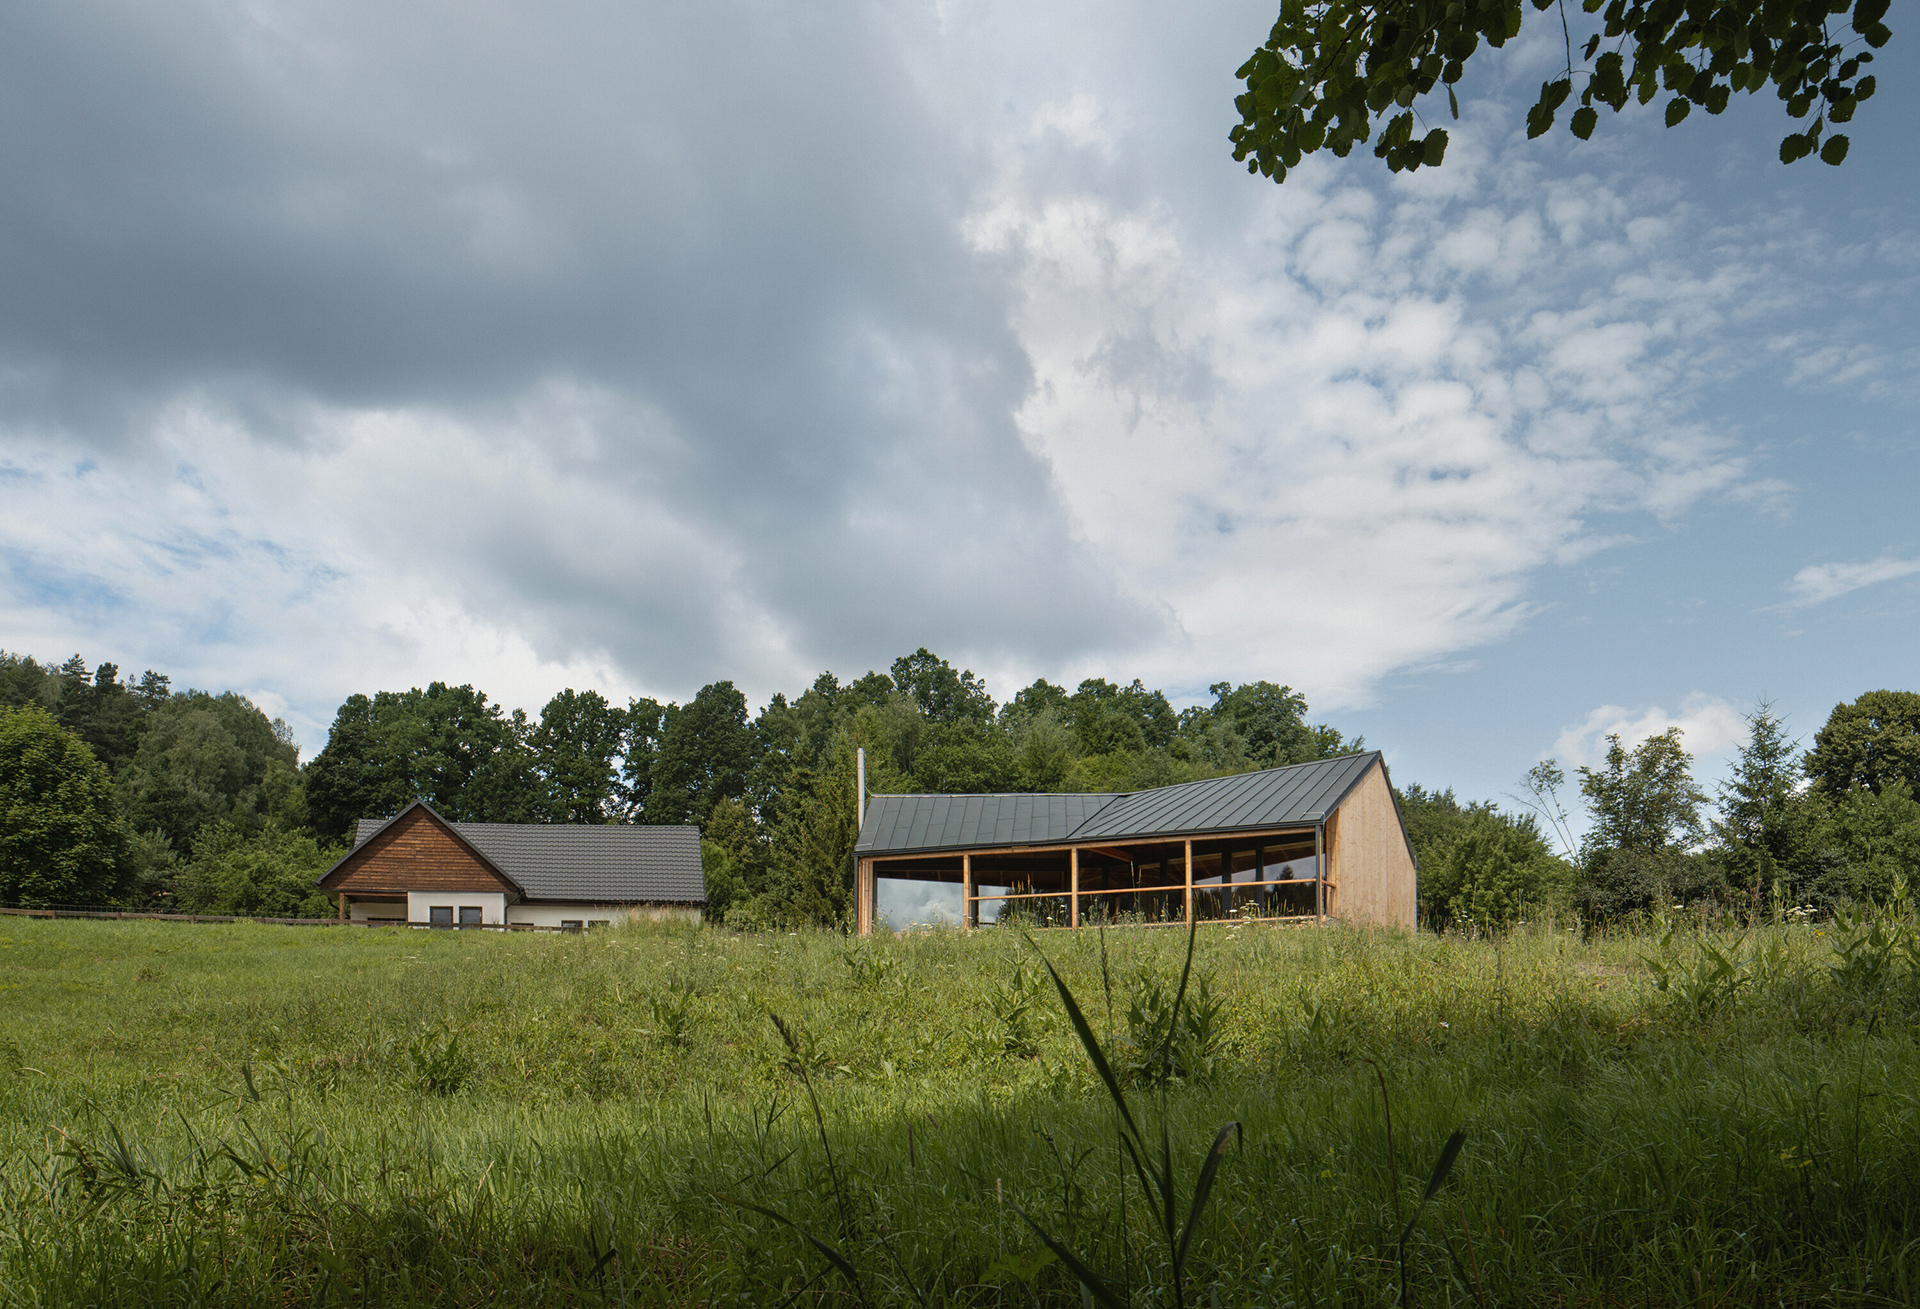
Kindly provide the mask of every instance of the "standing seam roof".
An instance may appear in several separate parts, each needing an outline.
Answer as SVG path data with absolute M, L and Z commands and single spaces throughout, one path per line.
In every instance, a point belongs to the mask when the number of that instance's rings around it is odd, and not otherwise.
M 1317 823 L 1382 756 L 1376 751 L 1126 794 L 902 795 L 871 798 L 856 848 L 858 854 L 917 853 L 996 846 L 1142 839 Z

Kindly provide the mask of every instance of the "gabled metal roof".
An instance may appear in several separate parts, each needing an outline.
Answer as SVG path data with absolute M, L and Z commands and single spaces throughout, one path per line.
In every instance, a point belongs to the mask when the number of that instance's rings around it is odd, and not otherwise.
M 1381 756 L 1377 751 L 1291 766 L 1158 788 L 1122 796 L 1072 833 L 1072 840 L 1118 840 L 1162 836 L 1184 836 L 1303 825 L 1319 822 Z
M 908 795 L 871 798 L 856 848 L 859 855 L 918 853 L 1024 845 L 1100 842 L 1111 844 L 1151 838 L 1186 837 L 1309 825 L 1320 822 L 1382 756 L 1377 751 L 1124 794 Z
M 1051 844 L 1063 841 L 1097 811 L 1117 797 L 1111 793 L 1030 794 L 884 795 L 870 798 L 856 852 L 953 849 L 987 846 Z
M 705 899 L 698 827 L 691 826 L 447 823 L 450 828 L 525 891 L 528 900 L 618 903 L 702 903 Z M 392 820 L 360 818 L 355 843 L 356 850 Z

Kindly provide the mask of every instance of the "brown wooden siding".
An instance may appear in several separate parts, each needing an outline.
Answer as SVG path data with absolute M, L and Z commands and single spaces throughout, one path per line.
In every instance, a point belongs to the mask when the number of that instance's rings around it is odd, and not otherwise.
M 1364 775 L 1338 807 L 1337 822 L 1329 822 L 1329 839 L 1333 848 L 1329 872 L 1337 888 L 1330 897 L 1329 911 L 1349 924 L 1415 928 L 1417 911 L 1415 867 L 1383 768 L 1377 764 Z
M 331 892 L 505 892 L 510 902 L 518 898 L 518 893 L 454 836 L 422 810 L 415 810 L 379 833 L 326 878 L 323 884 Z

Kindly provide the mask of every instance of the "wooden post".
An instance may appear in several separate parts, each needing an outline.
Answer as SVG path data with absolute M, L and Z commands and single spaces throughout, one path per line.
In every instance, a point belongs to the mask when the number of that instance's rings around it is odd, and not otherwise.
M 1266 860 L 1266 848 L 1262 845 L 1255 850 L 1255 863 L 1253 881 L 1262 882 L 1267 881 L 1265 872 Z M 1268 902 L 1268 893 L 1271 888 L 1262 886 L 1254 893 L 1259 916 L 1265 916 Z
M 1325 889 L 1326 881 L 1325 840 L 1325 827 L 1323 822 L 1315 826 L 1316 890 L 1316 925 L 1324 925 L 1325 917 Z
M 857 865 L 856 888 L 856 933 L 861 936 L 870 935 L 874 929 L 874 922 L 877 905 L 874 883 L 873 860 L 860 858 Z
M 962 916 L 963 929 L 971 930 L 977 926 L 977 907 L 970 854 L 962 853 L 962 889 L 963 893 Z
M 345 922 L 348 918 L 348 899 L 347 894 L 344 890 L 339 893 L 338 903 L 339 905 L 339 911 L 338 915 L 339 921 Z
M 1077 847 L 1070 850 L 1070 865 L 1069 926 L 1076 929 L 1080 924 L 1080 910 L 1079 906 L 1080 888 L 1080 872 L 1079 851 Z
M 1184 920 L 1190 926 L 1194 922 L 1193 905 L 1193 864 L 1192 841 L 1188 839 L 1184 843 Z

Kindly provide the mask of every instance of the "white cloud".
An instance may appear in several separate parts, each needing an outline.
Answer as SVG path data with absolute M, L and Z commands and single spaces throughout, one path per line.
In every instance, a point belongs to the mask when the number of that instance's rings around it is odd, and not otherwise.
M 1859 589 L 1920 574 L 1920 559 L 1904 559 L 1884 555 L 1870 561 L 1811 565 L 1800 569 L 1785 586 L 1791 596 L 1789 606 L 1802 607 L 1820 604 Z
M 1686 696 L 1676 713 L 1657 706 L 1638 711 L 1617 705 L 1604 705 L 1593 710 L 1581 724 L 1563 729 L 1550 752 L 1570 774 L 1580 766 L 1594 767 L 1605 759 L 1609 735 L 1618 735 L 1627 749 L 1674 726 L 1682 730 L 1682 744 L 1696 760 L 1714 757 L 1738 745 L 1748 734 L 1744 714 L 1737 705 L 1727 699 L 1696 691 Z
M 1032 675 L 1136 674 L 1189 693 L 1220 677 L 1288 679 L 1323 711 L 1364 703 L 1394 670 L 1441 666 L 1512 633 L 1534 613 L 1542 575 L 1623 539 L 1617 515 L 1680 516 L 1703 501 L 1784 495 L 1753 476 L 1734 436 L 1689 413 L 1692 396 L 1747 366 L 1729 330 L 1784 303 L 1752 232 L 1715 232 L 1659 189 L 1550 171 L 1512 132 L 1511 106 L 1467 105 L 1445 170 L 1389 181 L 1373 159 L 1308 163 L 1280 189 L 1231 168 L 1219 129 L 1244 14 L 1168 26 L 1160 8 L 975 5 L 938 14 L 847 5 L 804 21 L 744 1 L 668 12 L 586 3 L 498 11 L 458 32 L 403 10 L 308 9 L 246 35 L 240 60 L 199 26 L 101 44 L 45 20 L 9 57 L 45 65 L 51 94 L 98 85 L 142 88 L 71 113 L 23 100 L 16 135 L 46 147 L 13 159 L 23 205 L 79 194 L 99 220 L 137 224 L 139 242 L 46 215 L 12 233 L 48 298 L 0 305 L 0 444 L 21 493 L 0 525 L 0 619 L 14 648 L 125 659 L 281 700 L 310 743 L 345 692 L 453 678 L 533 709 L 560 685 L 683 696 L 713 677 L 791 691 L 824 664 L 852 674 L 922 643 L 995 676 L 1002 695 Z M 152 139 L 177 153 L 138 176 L 107 165 Z M 138 393 L 104 418 L 59 388 L 86 396 Z

